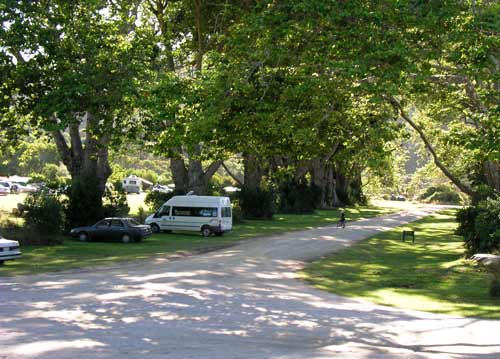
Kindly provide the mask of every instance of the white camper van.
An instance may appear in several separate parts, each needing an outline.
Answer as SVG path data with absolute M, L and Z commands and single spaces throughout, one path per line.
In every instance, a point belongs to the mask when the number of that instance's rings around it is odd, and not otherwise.
M 232 230 L 232 213 L 230 199 L 226 197 L 186 195 L 184 196 L 174 196 L 163 205 L 153 214 L 146 218 L 145 223 L 150 225 L 154 233 L 158 232 L 162 230 L 167 231 L 177 230 L 188 231 L 200 231 L 203 236 L 208 236 L 212 233 L 219 236 L 224 233 Z

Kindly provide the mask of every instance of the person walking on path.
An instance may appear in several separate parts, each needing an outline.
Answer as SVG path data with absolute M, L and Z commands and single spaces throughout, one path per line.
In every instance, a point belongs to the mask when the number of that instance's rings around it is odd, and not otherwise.
M 337 223 L 337 227 L 345 228 L 345 221 L 346 223 L 345 215 L 345 211 L 342 211 L 341 213 L 339 222 Z

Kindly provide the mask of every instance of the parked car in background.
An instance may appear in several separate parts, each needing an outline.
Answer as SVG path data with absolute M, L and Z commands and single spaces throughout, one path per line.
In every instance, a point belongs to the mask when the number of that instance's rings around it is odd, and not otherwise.
M 153 214 L 146 218 L 145 223 L 150 225 L 154 233 L 159 232 L 161 230 L 170 231 L 175 230 L 200 232 L 205 237 L 213 234 L 220 236 L 225 232 L 232 231 L 232 216 L 231 203 L 229 197 L 208 196 L 187 195 L 183 196 L 175 196 L 170 199 Z
M 38 191 L 38 190 L 36 187 L 29 184 L 18 182 L 12 182 L 12 184 L 17 186 L 17 188 L 18 192 L 23 193 L 30 193 Z
M 152 191 L 160 192 L 165 193 L 173 192 L 171 191 L 173 190 L 168 187 L 163 185 L 157 184 L 152 187 Z
M 0 265 L 3 265 L 6 260 L 11 260 L 21 258 L 22 255 L 20 250 L 19 243 L 18 241 L 10 240 L 6 239 L 1 236 L 0 237 Z
M 0 195 L 6 195 L 10 193 L 10 188 L 8 187 L 6 187 L 2 185 L 0 185 Z
M 8 191 L 8 193 L 17 193 L 17 186 L 13 185 L 10 181 L 0 181 L 0 187 L 6 188 Z
M 106 218 L 91 226 L 78 227 L 71 229 L 70 234 L 81 241 L 114 240 L 118 240 L 124 243 L 139 242 L 144 238 L 152 234 L 150 226 L 141 224 L 130 218 Z

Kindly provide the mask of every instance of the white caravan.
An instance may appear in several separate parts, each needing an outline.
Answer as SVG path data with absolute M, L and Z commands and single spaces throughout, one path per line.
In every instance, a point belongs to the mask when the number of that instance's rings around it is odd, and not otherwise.
M 232 231 L 232 213 L 230 199 L 226 197 L 186 195 L 184 196 L 174 196 L 163 205 L 153 214 L 146 218 L 145 223 L 150 225 L 153 232 L 178 230 L 187 231 L 200 231 L 203 236 L 208 236 L 212 233 L 219 236 L 225 232 Z

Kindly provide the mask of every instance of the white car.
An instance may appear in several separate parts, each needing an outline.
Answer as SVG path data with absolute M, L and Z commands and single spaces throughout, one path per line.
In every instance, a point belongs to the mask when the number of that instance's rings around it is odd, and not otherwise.
M 8 260 L 20 258 L 22 255 L 20 250 L 19 243 L 18 241 L 10 240 L 4 238 L 0 236 L 0 265 L 3 265 L 5 260 Z
M 6 194 L 11 193 L 11 187 L 9 182 L 5 181 L 0 181 L 0 194 Z
M 13 184 L 17 186 L 18 190 L 18 192 L 23 193 L 30 193 L 37 192 L 38 190 L 37 188 L 29 184 L 18 182 L 13 182 Z
M 173 191 L 167 186 L 163 186 L 158 184 L 153 186 L 152 191 L 160 192 L 164 193 L 168 193 Z

